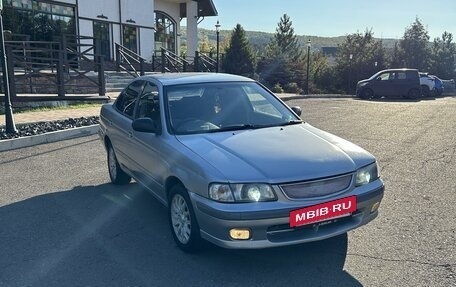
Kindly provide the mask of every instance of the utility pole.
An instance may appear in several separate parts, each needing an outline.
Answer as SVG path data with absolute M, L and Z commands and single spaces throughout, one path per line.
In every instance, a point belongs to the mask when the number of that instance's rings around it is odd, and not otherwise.
M 5 118 L 5 128 L 7 133 L 16 133 L 17 131 L 14 121 L 11 103 L 9 85 L 8 70 L 6 58 L 5 42 L 4 38 L 3 19 L 3 1 L 0 1 L 0 37 L 1 53 L 0 57 L 3 70 L 2 73 L 3 78 L 4 94 Z M 15 67 L 10 67 L 13 68 Z

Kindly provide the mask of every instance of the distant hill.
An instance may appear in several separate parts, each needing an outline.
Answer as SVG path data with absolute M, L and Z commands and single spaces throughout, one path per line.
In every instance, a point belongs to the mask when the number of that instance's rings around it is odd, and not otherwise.
M 310 39 L 312 44 L 311 49 L 314 51 L 321 51 L 321 47 L 335 47 L 344 42 L 347 36 L 329 37 L 324 37 L 304 35 L 297 35 L 299 41 L 302 47 L 306 47 L 308 39 Z M 261 53 L 274 35 L 274 33 L 251 31 L 246 31 L 246 34 L 250 43 L 255 50 Z M 198 28 L 198 37 L 200 42 L 207 40 L 211 46 L 216 46 L 216 32 L 213 30 Z M 399 41 L 396 39 L 382 39 L 385 48 L 393 48 L 395 43 Z M 232 30 L 220 30 L 220 42 L 223 42 L 225 38 L 230 37 Z M 184 44 L 186 40 L 186 28 L 181 26 L 181 40 Z

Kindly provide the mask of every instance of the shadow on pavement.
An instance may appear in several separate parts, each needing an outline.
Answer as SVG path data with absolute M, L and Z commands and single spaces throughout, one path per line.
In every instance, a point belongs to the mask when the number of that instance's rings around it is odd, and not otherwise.
M 108 184 L 76 187 L 71 190 L 49 193 L 5 206 L 0 207 L 0 285 L 5 286 L 362 286 L 357 280 L 343 270 L 347 252 L 348 239 L 346 235 L 319 242 L 288 247 L 258 250 L 227 250 L 210 245 L 200 254 L 186 254 L 179 250 L 174 243 L 168 225 L 165 207 L 137 185 L 133 183 L 122 188 Z

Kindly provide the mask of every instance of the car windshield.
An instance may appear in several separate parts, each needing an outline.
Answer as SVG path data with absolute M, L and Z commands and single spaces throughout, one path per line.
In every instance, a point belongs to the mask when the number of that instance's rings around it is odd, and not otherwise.
M 372 80 L 376 78 L 382 73 L 383 73 L 383 71 L 379 71 L 381 72 L 378 72 L 371 76 L 368 80 Z
M 302 122 L 300 118 L 296 117 L 288 108 L 260 85 L 254 82 L 222 82 L 220 83 L 206 83 L 169 86 L 165 88 L 165 99 L 167 106 L 167 121 L 170 131 L 175 134 L 213 133 L 217 132 L 278 126 L 297 124 Z

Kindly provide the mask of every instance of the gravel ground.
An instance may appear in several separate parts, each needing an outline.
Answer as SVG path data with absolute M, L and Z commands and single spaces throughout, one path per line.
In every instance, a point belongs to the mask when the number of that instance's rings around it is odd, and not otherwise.
M 68 118 L 70 119 L 51 121 L 45 122 L 41 122 L 26 124 L 18 124 L 16 127 L 18 132 L 14 133 L 6 133 L 5 126 L 0 126 L 0 140 L 16 138 L 41 134 L 56 131 L 85 126 L 89 126 L 91 125 L 98 124 L 99 116 L 90 116 L 92 117 Z

